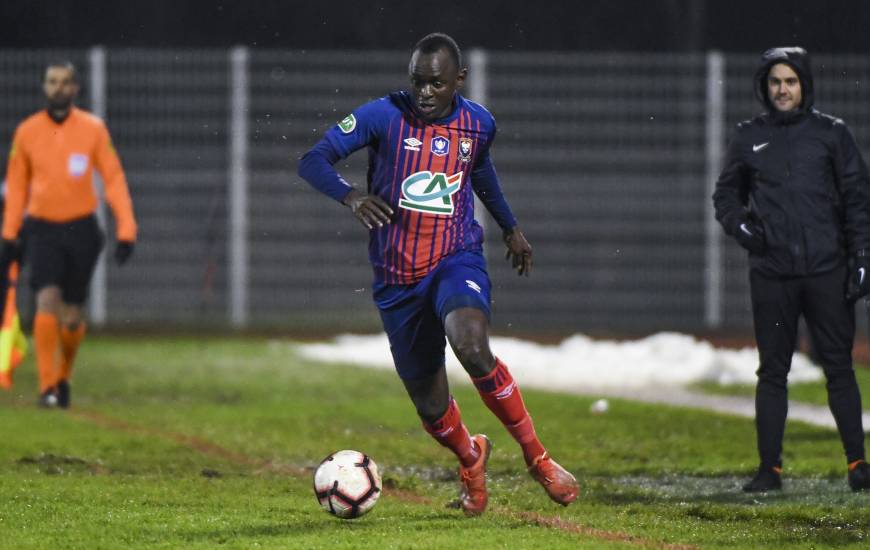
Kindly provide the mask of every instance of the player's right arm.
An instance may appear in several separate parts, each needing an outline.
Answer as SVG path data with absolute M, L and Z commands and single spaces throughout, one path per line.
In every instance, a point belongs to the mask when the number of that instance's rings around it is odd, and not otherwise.
M 2 230 L 2 237 L 4 241 L 13 241 L 17 239 L 24 218 L 29 190 L 31 175 L 31 171 L 29 159 L 24 145 L 20 126 L 15 133 L 8 159 L 3 223 Z
M 364 147 L 378 142 L 380 138 L 379 133 L 384 106 L 384 100 L 378 100 L 362 106 L 329 130 L 317 144 L 301 158 L 298 168 L 298 174 L 315 188 L 348 207 L 356 218 L 369 229 L 390 222 L 393 211 L 382 198 L 356 189 L 345 180 L 334 168 L 335 163 Z
M 748 219 L 748 212 L 746 207 L 747 189 L 749 182 L 748 168 L 743 159 L 742 133 L 739 125 L 737 129 L 730 139 L 724 161 L 723 168 L 717 181 L 712 198 L 714 205 L 716 218 L 728 235 L 734 235 L 740 224 Z
M 748 192 L 750 181 L 750 170 L 744 158 L 745 144 L 744 145 L 746 127 L 741 123 L 731 139 L 727 151 L 722 172 L 719 177 L 713 197 L 716 218 L 727 234 L 735 238 L 740 245 L 752 254 L 763 255 L 766 249 L 766 241 L 764 227 L 761 221 L 753 216 L 747 208 Z
M 29 160 L 22 146 L 21 130 L 19 126 L 15 133 L 9 155 L 7 167 L 2 234 L 2 245 L 0 245 L 0 280 L 5 282 L 10 264 L 20 257 L 20 248 L 18 238 L 25 211 L 29 189 L 31 172 Z

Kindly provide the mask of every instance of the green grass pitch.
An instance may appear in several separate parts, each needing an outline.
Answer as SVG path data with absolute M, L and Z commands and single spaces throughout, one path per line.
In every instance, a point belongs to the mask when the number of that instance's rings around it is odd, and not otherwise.
M 744 496 L 738 487 L 755 466 L 753 421 L 694 410 L 613 401 L 607 415 L 590 415 L 592 398 L 526 390 L 524 394 L 540 435 L 554 457 L 578 476 L 582 491 L 579 501 L 566 509 L 552 503 L 525 472 L 519 449 L 467 384 L 452 387 L 471 431 L 488 433 L 495 445 L 490 465 L 491 509 L 481 518 L 468 518 L 447 505 L 456 495 L 455 460 L 423 431 L 394 373 L 309 362 L 298 357 L 291 343 L 251 339 L 130 339 L 93 337 L 82 347 L 73 386 L 72 410 L 37 410 L 32 359 L 18 370 L 14 391 L 0 394 L 0 548 L 597 548 L 866 548 L 870 537 L 870 494 L 853 494 L 846 486 L 843 454 L 835 432 L 792 422 L 787 427 L 785 492 L 776 495 Z M 367 452 L 381 466 L 385 492 L 371 514 L 354 521 L 337 520 L 319 509 L 311 488 L 313 467 L 328 453 L 347 447 Z M 870 378 L 861 376 L 864 395 L 870 397 Z M 799 389 L 811 401 L 820 389 Z

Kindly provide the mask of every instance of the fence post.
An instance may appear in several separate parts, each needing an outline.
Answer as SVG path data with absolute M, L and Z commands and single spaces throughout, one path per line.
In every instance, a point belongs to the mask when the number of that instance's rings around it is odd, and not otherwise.
M 228 230 L 229 288 L 229 319 L 232 326 L 240 329 L 248 324 L 248 145 L 248 124 L 247 120 L 249 99 L 248 65 L 249 53 L 246 47 L 238 46 L 231 49 L 230 54 L 231 89 L 230 94 L 229 146 L 230 154 L 228 169 L 228 196 L 229 224 Z
M 717 328 L 722 324 L 723 262 L 721 229 L 715 219 L 712 198 L 716 182 L 722 167 L 722 156 L 725 145 L 724 129 L 725 119 L 725 59 L 723 53 L 711 50 L 707 55 L 706 137 L 706 152 L 705 156 L 706 172 L 706 192 L 704 198 L 705 224 L 705 325 L 709 328 Z
M 487 68 L 488 60 L 487 51 L 478 48 L 470 50 L 468 67 L 470 75 L 469 82 L 469 98 L 473 101 L 485 106 L 487 102 L 488 78 Z M 484 257 L 489 259 L 487 232 L 489 221 L 488 214 L 479 199 L 475 195 L 474 200 L 475 218 L 482 228 L 484 236 Z
M 90 70 L 89 87 L 92 113 L 105 120 L 107 115 L 106 88 L 106 54 L 103 46 L 94 46 L 89 51 L 89 66 Z M 96 327 L 101 327 L 105 325 L 107 318 L 107 281 L 106 254 L 104 250 L 98 259 L 90 285 L 89 310 L 89 322 Z M 106 228 L 106 208 L 104 202 L 103 182 L 98 172 L 94 172 L 94 185 L 99 198 L 96 214 L 101 227 Z

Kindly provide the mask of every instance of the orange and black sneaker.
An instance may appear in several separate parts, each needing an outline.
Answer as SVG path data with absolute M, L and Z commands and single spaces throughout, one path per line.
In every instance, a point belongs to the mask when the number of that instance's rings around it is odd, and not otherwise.
M 461 487 L 459 504 L 467 516 L 476 516 L 481 514 L 485 511 L 488 501 L 488 495 L 486 485 L 486 467 L 492 448 L 490 440 L 484 434 L 478 434 L 471 437 L 480 453 L 478 459 L 473 465 L 468 467 L 460 466 L 459 473 Z
M 66 380 L 62 380 L 58 382 L 56 387 L 57 405 L 61 408 L 69 408 L 71 399 L 71 392 L 69 382 Z
M 870 467 L 865 460 L 861 459 L 853 462 L 848 465 L 848 483 L 851 489 L 855 492 L 865 490 L 870 490 Z
M 761 466 L 754 477 L 750 481 L 743 485 L 742 490 L 747 493 L 758 492 L 764 492 L 782 489 L 782 483 L 781 479 L 782 469 L 780 466 L 767 467 Z
M 560 465 L 550 458 L 546 451 L 544 454 L 534 459 L 532 465 L 528 467 L 529 474 L 543 486 L 550 498 L 561 505 L 566 506 L 576 500 L 579 492 L 579 486 L 575 477 Z

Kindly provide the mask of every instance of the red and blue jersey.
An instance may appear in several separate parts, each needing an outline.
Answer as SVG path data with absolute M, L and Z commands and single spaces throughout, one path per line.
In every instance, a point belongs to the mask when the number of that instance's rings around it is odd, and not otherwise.
M 334 163 L 365 147 L 369 154 L 368 193 L 377 195 L 390 205 L 394 212 L 391 223 L 370 230 L 369 254 L 377 282 L 387 284 L 412 284 L 422 279 L 443 259 L 459 251 L 478 251 L 482 249 L 483 231 L 474 218 L 474 193 L 478 196 L 505 232 L 516 226 L 516 221 L 504 198 L 489 153 L 496 131 L 495 119 L 485 108 L 456 94 L 451 114 L 428 124 L 417 113 L 412 99 L 407 92 L 397 92 L 362 106 L 328 131 L 320 142 L 300 160 L 299 174 L 316 188 L 338 201 L 343 200 L 352 188 L 333 168 Z

